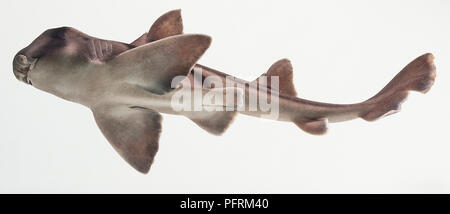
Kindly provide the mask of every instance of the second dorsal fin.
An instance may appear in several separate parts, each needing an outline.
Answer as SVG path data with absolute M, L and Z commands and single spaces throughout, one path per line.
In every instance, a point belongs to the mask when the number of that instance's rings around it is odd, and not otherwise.
M 265 73 L 260 76 L 268 76 L 266 77 L 278 76 L 279 80 L 279 93 L 282 95 L 296 97 L 297 95 L 293 82 L 293 67 L 288 59 L 281 59 L 273 64 L 266 73 Z M 305 132 L 315 135 L 321 135 L 327 133 L 327 127 L 328 121 L 325 117 L 320 119 L 311 120 L 305 121 L 299 121 L 293 120 L 292 122 Z M 260 79 L 252 81 L 254 82 L 258 81 L 258 84 L 262 84 L 268 87 L 272 86 L 271 85 L 271 78 Z
M 290 96 L 297 96 L 297 93 L 293 84 L 293 68 L 289 60 L 287 59 L 282 59 L 272 64 L 272 65 L 268 70 L 267 72 L 261 75 L 262 76 L 272 77 L 273 76 L 278 76 L 279 80 L 279 90 L 280 94 Z M 267 78 L 267 81 L 264 83 L 261 81 L 259 81 L 259 84 L 264 84 L 270 88 L 271 84 L 271 78 Z M 258 79 L 253 81 L 258 81 L 259 77 Z

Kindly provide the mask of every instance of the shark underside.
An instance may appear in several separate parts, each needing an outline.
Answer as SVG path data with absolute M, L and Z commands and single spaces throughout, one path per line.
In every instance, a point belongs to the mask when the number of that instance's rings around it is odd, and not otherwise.
M 65 27 L 47 30 L 28 46 L 17 53 L 13 61 L 14 74 L 20 80 L 42 90 L 67 100 L 79 103 L 92 109 L 96 121 L 101 131 L 114 148 L 129 164 L 142 173 L 148 173 L 158 149 L 158 144 L 161 128 L 162 113 L 186 116 L 211 134 L 220 135 L 228 128 L 237 113 L 258 117 L 263 117 L 268 113 L 260 108 L 251 109 L 252 97 L 264 97 L 264 100 L 278 108 L 276 117 L 266 117 L 270 119 L 291 122 L 307 133 L 319 135 L 326 133 L 329 122 L 339 122 L 359 118 L 369 121 L 373 121 L 398 111 L 410 91 L 427 92 L 433 84 L 436 74 L 433 55 L 428 53 L 416 58 L 398 73 L 378 94 L 363 102 L 354 104 L 334 104 L 311 101 L 299 98 L 293 83 L 293 69 L 289 60 L 283 59 L 276 62 L 258 79 L 251 81 L 242 80 L 205 66 L 196 63 L 210 45 L 211 40 L 208 36 L 197 34 L 183 34 L 183 27 L 180 10 L 173 10 L 159 17 L 149 30 L 130 44 L 95 38 L 69 27 Z M 232 100 L 222 99 L 212 105 L 216 110 L 203 109 L 196 111 L 174 110 L 173 97 L 181 93 L 194 91 L 198 90 L 203 94 L 210 94 L 219 96 L 231 94 Z M 221 86 L 205 83 L 212 78 Z M 174 83 L 174 79 L 181 76 L 181 80 Z M 197 101 L 192 100 L 192 106 Z

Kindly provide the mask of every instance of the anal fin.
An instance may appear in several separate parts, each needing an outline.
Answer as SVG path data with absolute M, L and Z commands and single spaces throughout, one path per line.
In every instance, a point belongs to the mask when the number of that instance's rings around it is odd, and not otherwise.
M 326 133 L 328 128 L 328 121 L 325 117 L 325 119 L 312 120 L 306 121 L 298 121 L 294 122 L 299 128 L 308 133 L 315 135 L 322 135 Z

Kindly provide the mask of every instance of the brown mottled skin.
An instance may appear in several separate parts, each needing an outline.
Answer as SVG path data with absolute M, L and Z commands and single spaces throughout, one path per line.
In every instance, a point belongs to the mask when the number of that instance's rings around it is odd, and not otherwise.
M 426 93 L 434 82 L 436 71 L 433 61 L 433 55 L 428 53 L 417 58 L 410 63 L 383 89 L 373 97 L 363 102 L 349 105 L 322 103 L 298 98 L 292 81 L 293 77 L 292 67 L 288 59 L 283 59 L 275 63 L 262 76 L 279 78 L 279 91 L 270 91 L 270 78 L 266 82 L 256 81 L 248 82 L 196 63 L 212 42 L 208 36 L 196 34 L 184 34 L 180 10 L 174 10 L 163 15 L 155 22 L 149 31 L 130 44 L 95 38 L 69 27 L 65 27 L 47 30 L 28 46 L 17 53 L 13 61 L 13 72 L 18 79 L 37 88 L 67 100 L 79 103 L 92 109 L 96 121 L 103 134 L 122 157 L 137 170 L 143 173 L 148 173 L 158 148 L 158 142 L 161 129 L 161 113 L 184 115 L 210 133 L 219 135 L 225 131 L 232 121 L 237 109 L 230 111 L 175 111 L 171 105 L 171 97 L 181 90 L 192 90 L 179 87 L 174 89 L 171 84 L 173 77 L 184 76 L 192 83 L 192 88 L 201 87 L 203 92 L 224 93 L 229 88 L 213 88 L 196 85 L 194 70 L 202 70 L 200 84 L 208 77 L 215 77 L 224 83 L 227 77 L 231 77 L 234 83 L 242 86 L 243 94 L 234 91 L 236 98 L 243 95 L 245 107 L 252 95 L 279 95 L 279 100 L 270 100 L 279 106 L 279 117 L 273 119 L 292 122 L 305 131 L 312 134 L 324 134 L 327 129 L 327 122 L 337 122 L 359 118 L 372 121 L 397 111 L 410 90 Z M 238 113 L 259 117 L 267 113 L 260 110 L 252 111 L 247 107 Z M 257 88 L 269 90 L 261 92 Z

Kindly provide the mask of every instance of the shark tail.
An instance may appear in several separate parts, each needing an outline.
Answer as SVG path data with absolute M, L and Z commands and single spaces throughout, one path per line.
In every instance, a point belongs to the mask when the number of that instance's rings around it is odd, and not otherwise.
M 433 85 L 436 75 L 436 68 L 433 62 L 434 57 L 430 52 L 417 58 L 411 62 L 396 75 L 379 93 L 363 103 L 370 105 L 369 110 L 362 113 L 360 117 L 368 121 L 373 121 L 388 115 L 395 113 L 399 111 L 402 103 L 406 100 L 409 91 L 417 91 L 423 93 L 427 93 Z

